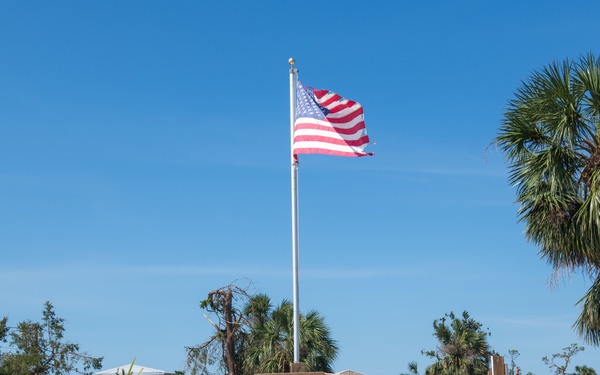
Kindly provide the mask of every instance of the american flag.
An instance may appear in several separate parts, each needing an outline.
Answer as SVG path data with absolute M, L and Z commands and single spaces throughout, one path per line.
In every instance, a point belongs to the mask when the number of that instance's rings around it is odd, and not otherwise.
M 324 154 L 354 157 L 369 156 L 374 153 L 363 151 L 369 141 L 364 122 L 363 108 L 359 103 L 343 98 L 339 95 L 327 90 L 317 90 L 298 81 L 297 88 L 296 119 L 294 125 L 294 134 L 293 151 L 294 155 L 301 154 Z

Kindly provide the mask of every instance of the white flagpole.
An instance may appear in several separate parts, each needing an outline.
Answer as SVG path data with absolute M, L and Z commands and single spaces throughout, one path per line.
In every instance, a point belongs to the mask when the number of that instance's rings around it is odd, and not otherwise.
M 291 57 L 288 62 L 290 66 L 290 121 L 291 179 L 292 207 L 292 250 L 293 260 L 292 264 L 293 268 L 293 323 L 294 335 L 293 339 L 294 345 L 294 363 L 300 363 L 300 337 L 299 298 L 298 266 L 299 258 L 298 220 L 298 185 L 297 181 L 298 173 L 298 162 L 295 157 L 293 152 L 294 130 L 294 125 L 296 114 L 296 89 L 298 69 L 294 69 L 295 60 Z

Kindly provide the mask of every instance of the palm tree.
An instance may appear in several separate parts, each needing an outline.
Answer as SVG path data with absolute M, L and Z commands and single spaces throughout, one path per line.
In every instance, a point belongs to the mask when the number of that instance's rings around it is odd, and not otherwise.
M 440 319 L 434 321 L 434 336 L 438 339 L 439 344 L 436 350 L 422 352 L 432 358 L 436 359 L 436 362 L 429 366 L 424 373 L 427 375 L 486 375 L 488 372 L 488 362 L 487 358 L 490 353 L 490 349 L 487 340 L 488 333 L 481 329 L 481 324 L 470 317 L 467 311 L 462 313 L 462 318 L 458 318 L 451 312 Z M 450 319 L 450 325 L 446 324 L 446 319 Z
M 533 73 L 529 80 L 523 83 L 510 101 L 496 140 L 510 163 L 509 181 L 516 189 L 517 201 L 520 205 L 518 213 L 519 220 L 525 223 L 526 238 L 539 247 L 541 256 L 555 267 L 555 273 L 581 271 L 596 281 L 579 302 L 582 311 L 575 324 L 578 332 L 589 344 L 600 345 L 600 122 L 600 59 L 590 54 L 576 61 L 566 60 L 561 63 L 555 62 Z
M 593 368 L 583 365 L 585 366 L 575 366 L 575 370 L 574 375 L 595 375 L 597 374 L 595 370 Z
M 411 362 L 409 362 L 407 366 L 408 372 L 409 373 L 402 373 L 399 375 L 419 375 L 418 366 L 417 362 L 413 361 Z
M 263 298 L 267 297 L 262 295 L 260 303 L 262 307 L 268 306 L 268 310 L 260 309 L 261 313 L 256 315 L 251 325 L 244 357 L 244 374 L 290 372 L 290 364 L 293 360 L 293 307 L 291 303 L 285 300 L 277 307 L 272 310 L 270 303 Z M 332 363 L 337 355 L 337 343 L 331 338 L 329 329 L 321 315 L 314 310 L 300 317 L 300 359 L 306 366 L 308 371 L 319 371 L 332 373 Z

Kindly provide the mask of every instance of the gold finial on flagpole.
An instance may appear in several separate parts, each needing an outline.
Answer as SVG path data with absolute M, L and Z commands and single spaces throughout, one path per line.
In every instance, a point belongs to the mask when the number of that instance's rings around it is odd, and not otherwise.
M 294 67 L 295 63 L 295 59 L 293 58 L 289 58 L 288 62 L 290 66 L 290 73 L 296 74 L 297 72 L 298 74 L 298 69 L 295 69 Z

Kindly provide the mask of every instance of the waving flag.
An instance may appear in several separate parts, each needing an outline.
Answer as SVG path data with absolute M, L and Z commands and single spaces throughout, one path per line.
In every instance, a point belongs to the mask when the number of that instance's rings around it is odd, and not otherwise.
M 293 150 L 294 154 L 324 154 L 354 157 L 374 155 L 370 152 L 363 152 L 369 141 L 364 122 L 363 108 L 359 103 L 343 98 L 339 95 L 327 90 L 317 90 L 298 81 L 297 86 L 296 119 L 294 125 L 294 133 Z

